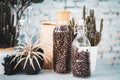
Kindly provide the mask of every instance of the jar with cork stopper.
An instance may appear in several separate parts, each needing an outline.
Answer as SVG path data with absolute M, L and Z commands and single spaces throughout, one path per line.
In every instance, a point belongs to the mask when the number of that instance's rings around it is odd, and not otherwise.
M 68 24 L 69 20 L 70 11 L 62 10 L 64 11 L 58 11 L 57 14 L 57 25 L 54 29 L 53 34 L 53 71 L 57 73 L 67 73 L 71 72 L 71 66 L 70 62 L 71 56 L 71 47 L 72 43 L 71 45 L 72 41 L 71 28 Z

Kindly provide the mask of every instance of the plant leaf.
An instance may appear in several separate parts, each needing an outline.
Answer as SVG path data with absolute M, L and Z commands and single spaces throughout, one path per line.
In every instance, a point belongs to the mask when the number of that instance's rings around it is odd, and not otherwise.
M 40 39 L 36 40 L 36 42 L 32 45 L 34 46 L 40 43 Z
M 35 53 L 37 52 L 32 52 L 32 53 L 42 60 L 43 60 L 43 58 L 37 54 Z
M 21 42 L 16 46 L 24 46 L 24 47 L 28 44 Z
M 26 59 L 24 58 L 23 58 L 19 60 L 15 66 L 14 68 L 15 70 L 17 66 L 24 60 Z
M 40 70 L 41 68 L 41 67 L 37 58 L 35 57 L 37 56 L 33 56 L 33 57 L 36 61 L 39 67 Z
M 15 62 L 15 59 L 19 56 L 21 55 L 16 54 L 14 58 L 10 61 L 10 65 L 14 60 Z
M 28 59 L 30 60 L 30 64 L 33 68 L 35 70 L 34 64 L 33 63 L 33 59 L 32 58 Z
M 46 63 L 48 63 L 48 59 L 51 63 L 53 61 L 48 57 L 44 55 L 44 54 L 40 52 L 35 52 L 38 54 L 42 56 L 43 56 L 44 60 L 45 58 Z
M 25 69 L 28 59 L 30 59 L 30 51 L 28 51 L 28 52 L 24 65 L 23 69 Z

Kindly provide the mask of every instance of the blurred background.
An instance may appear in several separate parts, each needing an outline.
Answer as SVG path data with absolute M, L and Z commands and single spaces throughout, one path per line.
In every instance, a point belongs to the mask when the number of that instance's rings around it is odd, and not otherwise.
M 106 62 L 105 63 L 112 65 L 120 65 L 120 0 L 44 0 L 44 1 L 40 3 L 36 3 L 32 4 L 33 9 L 35 14 L 35 19 L 33 19 L 39 21 L 37 22 L 44 21 L 44 20 L 51 21 L 55 21 L 56 19 L 56 11 L 59 10 L 65 10 L 63 9 L 70 10 L 71 12 L 71 17 L 77 17 L 82 18 L 83 5 L 84 6 L 86 6 L 86 14 L 89 14 L 90 9 L 94 9 L 95 13 L 96 21 L 97 28 L 99 31 L 100 19 L 103 18 L 104 20 L 103 24 L 102 39 L 99 45 L 98 46 L 98 59 L 102 59 Z M 38 24 L 38 26 L 40 26 L 39 23 Z

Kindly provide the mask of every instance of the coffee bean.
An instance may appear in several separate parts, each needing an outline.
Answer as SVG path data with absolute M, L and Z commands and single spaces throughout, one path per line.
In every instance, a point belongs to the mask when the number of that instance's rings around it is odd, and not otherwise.
M 72 50 L 72 72 L 74 76 L 81 77 L 87 77 L 91 75 L 90 68 L 90 58 L 89 60 L 90 56 L 90 53 L 88 51 L 84 51 L 78 52 L 78 48 L 74 47 L 74 50 Z

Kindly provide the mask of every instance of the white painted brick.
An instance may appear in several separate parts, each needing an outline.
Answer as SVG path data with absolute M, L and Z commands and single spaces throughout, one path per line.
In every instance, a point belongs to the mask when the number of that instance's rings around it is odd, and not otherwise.
M 104 2 L 99 2 L 99 7 L 102 7 L 104 10 L 104 8 L 108 8 L 112 5 L 114 4 L 110 1 L 106 1 Z
M 49 20 L 49 17 L 48 16 L 40 15 L 39 17 L 40 21 Z
M 54 8 L 58 8 L 56 9 L 63 8 L 64 10 L 65 4 L 61 2 L 60 2 L 54 2 L 54 4 L 53 2 L 51 6 Z
M 102 58 L 107 59 L 111 59 L 115 57 L 118 57 L 120 55 L 116 53 L 112 53 L 110 54 L 103 54 L 104 57 Z
M 107 53 L 111 51 L 111 47 L 109 46 L 105 46 L 107 47 L 99 47 L 98 52 L 103 53 Z
M 111 7 L 110 9 L 111 13 L 115 13 L 115 15 L 118 11 L 119 14 L 120 10 L 120 7 Z
M 66 2 L 66 6 L 68 7 L 72 7 L 75 6 L 75 5 L 73 0 L 70 0 Z

